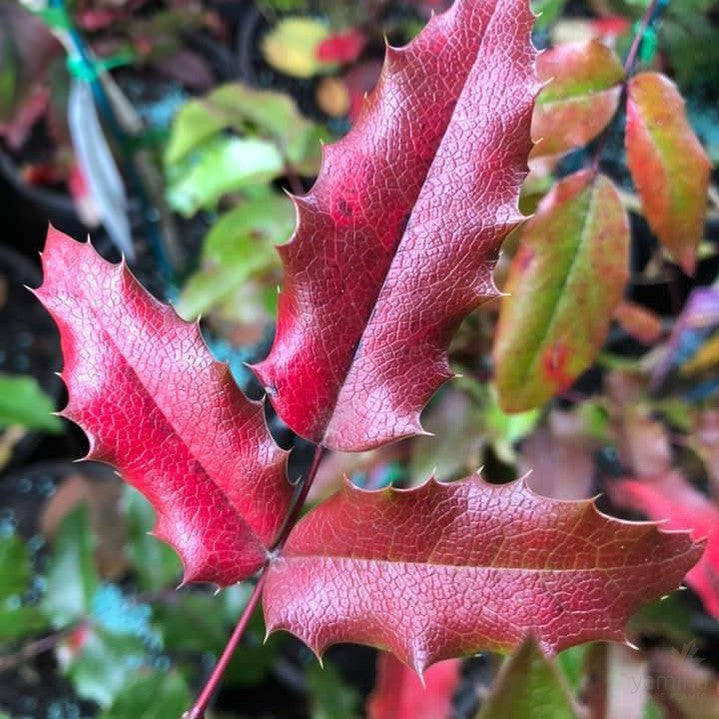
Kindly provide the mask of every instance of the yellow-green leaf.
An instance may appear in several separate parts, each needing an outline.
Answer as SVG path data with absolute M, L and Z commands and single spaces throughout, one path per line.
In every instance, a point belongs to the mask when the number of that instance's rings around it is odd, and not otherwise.
M 224 215 L 213 227 L 205 238 L 202 254 L 201 268 L 188 279 L 176 308 L 179 314 L 186 319 L 191 320 L 204 313 L 236 292 L 247 279 L 279 265 L 279 257 L 273 246 L 289 240 L 295 221 L 294 209 L 289 199 L 283 195 L 272 194 L 245 202 Z
M 324 70 L 331 69 L 336 65 L 322 62 L 318 57 L 317 48 L 331 33 L 327 25 L 317 20 L 301 17 L 289 17 L 280 21 L 264 38 L 261 49 L 264 57 L 269 65 L 283 73 L 295 77 L 308 78 Z

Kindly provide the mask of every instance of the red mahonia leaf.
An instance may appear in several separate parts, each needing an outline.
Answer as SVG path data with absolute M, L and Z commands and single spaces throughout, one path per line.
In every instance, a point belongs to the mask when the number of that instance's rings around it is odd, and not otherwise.
M 88 457 L 116 465 L 126 481 L 138 488 L 152 504 L 159 516 L 154 534 L 176 548 L 185 565 L 185 581 L 207 581 L 227 586 L 252 574 L 267 560 L 267 549 L 288 509 L 292 491 L 285 477 L 286 454 L 276 446 L 265 425 L 262 405 L 248 401 L 234 384 L 228 368 L 213 360 L 196 326 L 182 321 L 171 308 L 156 301 L 140 286 L 124 265 L 107 264 L 88 244 L 82 244 L 51 228 L 43 255 L 44 284 L 35 292 L 59 325 L 65 362 L 63 373 L 70 399 L 63 415 L 81 425 L 91 441 Z
M 325 63 L 352 63 L 359 57 L 366 43 L 366 37 L 358 28 L 351 28 L 346 31 L 334 34 L 320 42 L 316 50 L 317 59 Z
M 549 83 L 538 96 L 532 122 L 532 137 L 537 143 L 531 156 L 559 154 L 584 145 L 593 139 L 608 125 L 618 107 L 624 73 L 621 63 L 613 51 L 597 40 L 560 45 L 541 54 L 536 62 L 539 79 Z
M 702 549 L 684 533 L 663 533 L 654 524 L 625 522 L 602 515 L 591 501 L 557 501 L 534 494 L 522 480 L 506 485 L 489 485 L 476 475 L 451 484 L 440 484 L 432 480 L 414 490 L 365 492 L 347 483 L 344 489 L 309 513 L 292 531 L 283 553 L 269 567 L 263 600 L 268 630 L 286 629 L 302 639 L 318 654 L 331 644 L 348 641 L 374 645 L 390 651 L 419 672 L 435 661 L 484 649 L 504 651 L 518 645 L 527 634 L 534 635 L 544 651 L 554 651 L 595 639 L 624 639 L 623 624 L 639 606 L 678 586 L 687 571 L 700 559 Z
M 654 520 L 667 520 L 662 526 L 671 529 L 691 530 L 694 539 L 707 538 L 707 550 L 703 557 L 687 575 L 687 582 L 699 595 L 708 611 L 719 618 L 719 508 L 676 472 L 670 472 L 656 479 L 617 481 L 612 487 L 610 493 L 613 500 L 617 505 L 640 511 Z
M 384 652 L 379 655 L 376 686 L 368 701 L 367 710 L 368 719 L 448 719 L 452 714 L 452 698 L 459 684 L 461 665 L 460 660 L 452 659 L 441 662 L 429 668 L 425 673 L 422 682 L 416 673 L 400 662 L 390 653 Z
M 658 73 L 641 73 L 631 79 L 628 86 L 626 140 L 627 160 L 632 176 L 640 195 L 647 220 L 660 241 L 687 273 L 692 273 L 696 263 L 696 250 L 702 237 L 711 163 L 688 122 L 682 97 L 676 87 L 669 79 Z
M 419 417 L 422 407 L 441 383 L 451 376 L 445 348 L 464 315 L 484 300 L 497 294 L 491 274 L 501 242 L 522 218 L 516 206 L 530 146 L 529 128 L 534 95 L 539 87 L 533 74 L 535 54 L 529 39 L 534 19 L 526 0 L 458 0 L 447 13 L 433 17 L 423 32 L 404 49 L 389 48 L 383 74 L 352 131 L 338 143 L 326 148 L 322 170 L 311 193 L 296 200 L 300 222 L 291 242 L 279 248 L 286 271 L 286 286 L 280 298 L 277 334 L 270 356 L 254 368 L 280 416 L 297 434 L 335 450 L 360 450 L 421 432 Z

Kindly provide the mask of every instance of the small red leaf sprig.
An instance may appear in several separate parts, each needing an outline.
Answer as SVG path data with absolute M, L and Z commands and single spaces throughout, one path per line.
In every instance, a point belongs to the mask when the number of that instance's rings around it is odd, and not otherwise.
M 348 486 L 296 523 L 325 449 L 360 450 L 423 431 L 418 418 L 426 400 L 448 376 L 447 346 L 461 319 L 482 301 L 498 295 L 491 276 L 500 244 L 521 219 L 517 204 L 531 146 L 530 123 L 537 82 L 530 36 L 533 19 L 527 0 L 459 0 L 404 49 L 389 49 L 382 77 L 351 133 L 325 151 L 323 168 L 312 192 L 296 199 L 299 221 L 293 240 L 279 249 L 286 269 L 275 342 L 269 357 L 255 368 L 275 409 L 293 430 L 317 444 L 313 463 L 293 502 L 285 474 L 286 454 L 276 447 L 265 425 L 261 406 L 246 399 L 233 383 L 227 368 L 213 361 L 197 330 L 147 294 L 124 266 L 107 265 L 90 247 L 51 229 L 43 259 L 45 278 L 37 293 L 60 327 L 70 401 L 64 414 L 80 424 L 91 438 L 91 457 L 111 463 L 152 502 L 158 516 L 156 534 L 174 545 L 185 563 L 186 579 L 228 585 L 256 573 L 258 578 L 243 615 L 188 719 L 201 719 L 256 606 L 262 601 L 268 628 L 294 631 L 319 653 L 334 641 L 354 641 L 386 648 L 420 672 L 438 660 L 486 649 L 510 649 L 532 634 L 548 652 L 595 638 L 622 639 L 625 619 L 637 607 L 675 588 L 703 551 L 686 533 L 664 533 L 652 524 L 631 524 L 600 515 L 592 502 L 560 502 L 535 496 L 523 482 L 494 487 L 475 476 L 449 486 L 431 481 L 411 491 L 364 492 Z M 576 189 L 587 202 L 606 185 L 591 180 Z

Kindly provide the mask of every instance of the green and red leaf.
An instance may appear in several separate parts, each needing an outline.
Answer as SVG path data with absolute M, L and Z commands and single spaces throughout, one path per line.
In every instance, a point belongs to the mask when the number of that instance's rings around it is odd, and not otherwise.
M 497 293 L 491 276 L 501 242 L 522 218 L 516 206 L 530 148 L 530 123 L 534 96 L 539 88 L 533 69 L 536 54 L 529 39 L 534 17 L 526 0 L 458 0 L 448 12 L 433 17 L 423 32 L 404 49 L 388 48 L 384 70 L 353 129 L 340 142 L 325 148 L 323 167 L 312 191 L 295 199 L 299 221 L 293 240 L 279 248 L 286 272 L 285 288 L 280 296 L 277 332 L 270 356 L 254 368 L 280 417 L 299 435 L 331 449 L 357 451 L 422 432 L 419 416 L 426 401 L 450 375 L 446 347 L 460 322 L 476 306 Z
M 659 73 L 648 72 L 635 75 L 628 84 L 626 139 L 627 160 L 632 176 L 640 195 L 645 216 L 657 238 L 686 273 L 691 274 L 695 268 L 697 248 L 702 237 L 711 164 L 688 121 L 682 97 L 673 82 Z
M 582 372 L 590 366 L 603 344 L 613 314 L 621 299 L 628 276 L 630 232 L 628 219 L 616 189 L 609 179 L 585 169 L 558 182 L 541 203 L 536 214 L 523 228 L 519 248 L 511 264 L 493 349 L 497 386 L 502 406 L 509 411 L 520 411 L 539 406 L 556 394 L 566 390 Z
M 572 699 L 565 680 L 550 658 L 546 656 L 532 637 L 528 637 L 511 657 L 507 659 L 495 681 L 488 696 L 483 700 L 476 719 L 565 719 L 579 719 L 579 713 Z
M 172 545 L 183 559 L 186 581 L 205 581 L 227 586 L 251 575 L 266 562 L 270 545 L 290 505 L 291 488 L 285 477 L 286 453 L 277 447 L 266 428 L 262 404 L 248 401 L 236 386 L 227 367 L 213 360 L 196 326 L 182 321 L 171 307 L 159 303 L 140 286 L 124 265 L 113 265 L 103 260 L 88 243 L 78 243 L 51 227 L 43 255 L 44 283 L 36 292 L 60 329 L 65 364 L 62 375 L 68 387 L 69 402 L 62 415 L 81 425 L 91 442 L 87 457 L 115 465 L 125 480 L 144 493 L 158 514 L 155 535 Z
M 603 131 L 616 113 L 621 95 L 624 70 L 615 53 L 597 40 L 591 40 L 586 42 L 563 44 L 542 53 L 537 59 L 537 72 L 540 80 L 549 83 L 538 96 L 532 121 L 532 138 L 537 143 L 532 152 L 533 157 L 559 154 L 587 144 Z
M 336 642 L 356 642 L 384 648 L 420 673 L 434 662 L 483 650 L 509 651 L 532 634 L 544 651 L 551 652 L 594 639 L 623 640 L 625 623 L 638 607 L 677 587 L 688 570 L 699 560 L 703 548 L 684 533 L 664 533 L 651 523 L 629 523 L 602 515 L 592 501 L 558 501 L 534 494 L 522 480 L 507 485 L 490 485 L 476 475 L 448 485 L 432 480 L 413 490 L 362 491 L 347 483 L 343 490 L 310 512 L 292 531 L 283 552 L 268 568 L 263 600 L 267 630 L 287 629 L 308 644 L 317 655 Z

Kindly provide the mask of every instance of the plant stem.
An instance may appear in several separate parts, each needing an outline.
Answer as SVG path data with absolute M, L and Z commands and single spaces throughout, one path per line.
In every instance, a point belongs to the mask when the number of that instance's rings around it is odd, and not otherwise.
M 624 70 L 625 78 L 623 92 L 623 96 L 626 97 L 626 84 L 634 68 L 641 45 L 646 33 L 647 29 L 654 19 L 659 9 L 662 0 L 652 0 L 645 12 L 635 35 L 624 63 Z M 612 123 L 610 122 L 601 139 L 593 157 L 592 166 L 592 170 L 595 175 L 598 171 L 601 158 L 607 142 L 609 134 L 609 128 Z
M 210 676 L 192 708 L 182 715 L 182 719 L 204 719 L 206 710 L 238 645 L 261 598 L 269 562 L 263 566 L 257 582 L 231 636 Z M 304 505 L 308 494 L 316 476 L 324 449 L 317 444 L 310 468 L 302 483 L 297 497 L 278 534 L 278 538 L 273 548 L 275 553 L 284 546 L 292 528 L 297 521 Z
M 207 707 L 239 643 L 260 600 L 266 576 L 264 568 L 259 578 L 237 624 L 212 673 L 192 708 L 182 715 L 182 719 L 204 719 Z
M 626 59 L 624 65 L 625 75 L 629 75 L 633 69 L 636 59 L 647 29 L 654 18 L 660 4 L 660 0 L 652 0 L 646 11 L 642 19 L 638 30 L 634 38 Z
M 39 655 L 55 648 L 57 644 L 74 631 L 84 626 L 85 622 L 82 621 L 69 627 L 68 627 L 29 643 L 19 650 L 17 653 L 0 657 L 0 673 L 6 672 L 18 666 Z
M 278 538 L 273 547 L 275 551 L 283 547 L 291 530 L 299 518 L 310 489 L 315 479 L 320 462 L 324 452 L 324 448 L 317 444 L 308 473 L 301 486 L 299 493 L 278 534 Z

